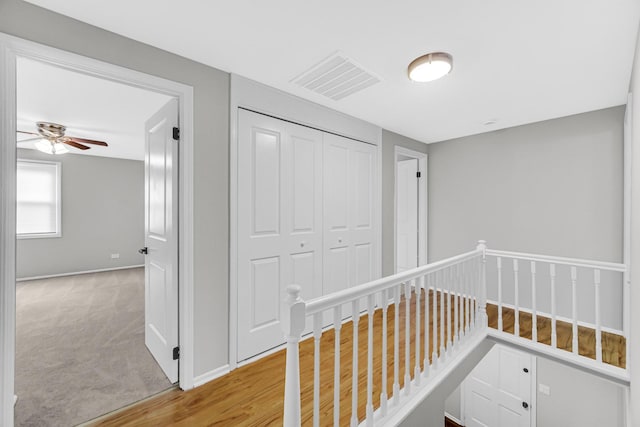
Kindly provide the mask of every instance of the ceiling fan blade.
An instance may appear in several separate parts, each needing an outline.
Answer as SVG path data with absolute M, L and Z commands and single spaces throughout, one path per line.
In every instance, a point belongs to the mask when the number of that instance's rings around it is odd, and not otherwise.
M 109 145 L 105 142 L 87 139 L 75 137 L 67 137 L 69 141 L 74 141 L 79 143 L 92 144 L 102 146 L 107 146 Z
M 41 136 L 37 133 L 30 132 L 17 130 L 17 133 L 20 133 L 33 135 L 40 136 L 42 139 L 42 136 Z
M 72 139 L 66 139 L 66 138 L 60 142 L 67 144 L 73 147 L 77 148 L 81 150 L 85 150 L 90 149 L 90 147 L 71 140 Z

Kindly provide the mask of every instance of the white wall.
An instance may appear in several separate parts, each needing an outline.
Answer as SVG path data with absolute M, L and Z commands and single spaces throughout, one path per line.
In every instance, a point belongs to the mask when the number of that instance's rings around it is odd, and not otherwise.
M 58 238 L 17 239 L 17 278 L 61 274 L 144 264 L 144 257 L 136 251 L 144 245 L 144 162 L 140 161 L 81 155 L 70 153 L 54 157 L 35 150 L 19 149 L 17 157 L 21 159 L 56 161 L 61 163 L 62 221 L 62 236 Z M 111 259 L 111 253 L 119 253 L 120 259 Z
M 0 32 L 12 35 L 192 86 L 194 90 L 194 166 L 193 170 L 194 192 L 194 324 L 195 376 L 202 375 L 228 363 L 228 211 L 229 171 L 228 166 L 229 74 L 224 72 L 41 8 L 20 0 L 1 0 L 0 5 Z
M 622 188 L 623 106 L 437 143 L 429 145 L 429 259 L 433 261 L 472 249 L 478 239 L 486 239 L 490 248 L 618 262 L 622 262 Z
M 555 426 L 600 427 L 623 427 L 623 392 L 621 387 L 591 374 L 543 358 L 537 357 L 537 373 L 538 385 L 542 384 L 550 387 L 550 395 L 537 392 L 537 407 L 536 412 L 538 427 Z

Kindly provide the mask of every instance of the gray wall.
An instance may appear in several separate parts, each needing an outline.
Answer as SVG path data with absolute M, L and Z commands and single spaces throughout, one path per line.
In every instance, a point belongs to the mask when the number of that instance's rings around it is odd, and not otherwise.
M 622 260 L 622 136 L 623 107 L 607 109 L 433 144 L 429 146 L 429 258 L 433 261 L 472 249 L 478 239 L 486 239 L 490 248 L 618 262 Z
M 631 125 L 633 130 L 632 134 L 631 171 L 631 227 L 629 231 L 631 235 L 630 262 L 631 298 L 630 307 L 635 308 L 640 307 L 640 171 L 640 38 L 636 46 L 634 67 L 632 75 L 631 90 L 633 95 Z M 631 391 L 630 402 L 634 403 L 631 407 L 630 413 L 631 419 L 629 425 L 640 426 L 640 376 L 640 351 L 636 350 L 630 353 L 629 364 L 635 368 L 631 370 Z M 637 340 L 640 335 L 640 310 L 632 308 L 630 326 L 632 336 Z M 638 348 L 636 343 L 633 347 Z
M 0 32 L 9 34 L 139 71 L 187 84 L 194 88 L 194 132 L 195 146 L 193 175 L 195 186 L 194 226 L 195 286 L 194 294 L 195 308 L 195 376 L 200 375 L 228 363 L 228 186 L 228 137 L 229 75 L 226 73 L 49 11 L 19 0 L 1 0 L 0 5 Z
M 486 239 L 491 248 L 618 262 L 622 262 L 623 172 L 623 124 L 624 106 L 607 109 L 443 142 L 429 145 L 429 256 L 430 262 L 472 249 L 477 240 Z M 613 292 L 603 295 L 603 316 L 606 326 L 620 328 L 622 319 L 619 310 L 622 291 L 620 277 L 614 276 L 609 287 Z M 538 272 L 538 309 L 549 311 L 548 286 L 544 272 Z M 581 320 L 592 321 L 593 295 L 588 288 L 578 297 L 587 304 L 579 314 Z M 521 306 L 530 306 L 529 275 L 521 274 Z M 568 294 L 559 284 L 558 308 L 565 317 L 570 315 Z M 447 401 L 447 410 L 455 416 L 459 412 L 460 391 L 456 390 Z M 557 387 L 571 389 L 572 375 L 565 371 L 557 373 Z M 488 269 L 490 297 L 496 293 L 491 291 L 495 269 L 492 263 Z M 543 363 L 538 371 L 542 378 L 547 377 L 548 363 Z M 579 397 L 589 392 L 573 388 Z
M 383 129 L 382 132 L 382 270 L 383 276 L 394 274 L 394 260 L 395 256 L 393 252 L 394 248 L 395 232 L 394 219 L 395 195 L 395 178 L 394 174 L 395 150 L 396 145 L 416 151 L 426 153 L 428 152 L 428 145 L 392 132 Z
M 619 386 L 593 375 L 538 356 L 537 361 L 537 383 L 546 385 L 550 387 L 550 395 L 545 395 L 537 391 L 537 425 L 541 427 L 553 426 L 599 427 L 603 426 L 612 427 L 620 427 L 624 426 L 623 405 L 623 392 Z
M 66 154 L 53 157 L 35 150 L 18 149 L 18 158 L 61 162 L 62 222 L 62 237 L 56 238 L 18 239 L 17 244 L 17 278 L 69 273 L 143 264 L 145 259 L 136 251 L 144 245 L 144 162 L 75 154 Z M 120 259 L 110 259 L 111 253 L 120 253 Z

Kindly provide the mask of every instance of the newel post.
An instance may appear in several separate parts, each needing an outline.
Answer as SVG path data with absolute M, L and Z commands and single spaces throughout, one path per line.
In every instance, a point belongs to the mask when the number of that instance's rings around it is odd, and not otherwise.
M 486 255 L 487 245 L 485 240 L 479 240 L 476 249 L 482 251 L 481 269 L 480 273 L 481 287 L 479 298 L 479 314 L 480 318 L 479 321 L 482 328 L 488 327 L 488 318 L 486 310 L 487 290 L 486 267 Z
M 296 285 L 289 285 L 287 288 L 287 295 L 284 302 L 281 319 L 281 323 L 286 339 L 286 360 L 285 383 L 284 408 L 284 414 L 283 427 L 299 427 L 301 422 L 300 381 L 299 350 L 299 342 L 303 331 L 305 327 L 306 311 L 305 303 L 300 297 L 300 286 Z

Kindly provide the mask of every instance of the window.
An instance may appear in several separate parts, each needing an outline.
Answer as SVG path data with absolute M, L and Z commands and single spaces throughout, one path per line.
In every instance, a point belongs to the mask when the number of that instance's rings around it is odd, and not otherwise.
M 16 232 L 18 238 L 28 238 L 61 237 L 61 191 L 60 186 L 61 166 L 59 162 L 48 162 L 28 160 L 17 160 L 17 191 L 16 195 L 17 205 L 16 219 L 17 217 Z

